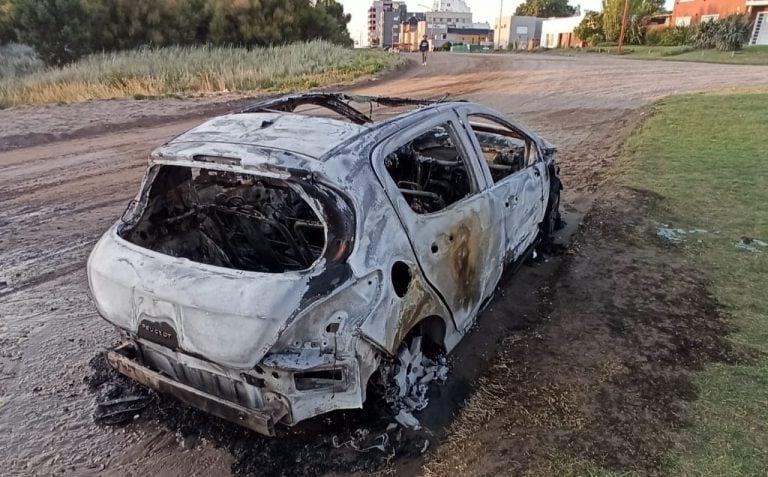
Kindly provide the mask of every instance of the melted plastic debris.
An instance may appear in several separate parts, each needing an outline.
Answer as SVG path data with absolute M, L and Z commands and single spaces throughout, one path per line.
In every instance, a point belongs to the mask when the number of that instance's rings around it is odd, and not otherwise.
M 395 420 L 402 426 L 414 430 L 420 430 L 421 428 L 420 422 L 413 415 L 413 414 L 405 409 L 401 409 L 395 417 Z
M 661 225 L 657 230 L 657 235 L 663 238 L 673 242 L 682 242 L 684 239 L 684 237 L 687 233 L 687 231 L 682 229 L 677 229 L 671 228 L 665 225 Z
M 94 421 L 98 424 L 112 426 L 125 424 L 134 420 L 138 419 L 139 415 L 152 401 L 153 397 L 150 395 L 134 396 L 106 401 L 98 403 L 94 415 Z
M 679 243 L 684 241 L 690 235 L 701 235 L 712 234 L 716 235 L 720 232 L 712 232 L 702 229 L 691 229 L 673 228 L 666 224 L 661 224 L 657 229 L 657 235 L 660 237 L 672 242 Z M 699 238 L 698 243 L 704 243 Z
M 385 453 L 393 451 L 390 445 L 390 437 L 388 433 L 383 433 L 376 436 L 371 436 L 370 430 L 366 429 L 357 429 L 348 440 L 343 441 L 337 436 L 333 436 L 332 441 L 333 448 L 347 447 L 359 452 L 368 452 L 372 450 L 378 450 Z
M 421 428 L 419 421 L 411 413 L 420 411 L 426 408 L 429 402 L 427 395 L 430 383 L 434 381 L 445 382 L 449 369 L 445 358 L 441 356 L 436 361 L 426 357 L 422 351 L 422 337 L 415 337 L 408 346 L 403 346 L 398 355 L 398 360 L 393 377 L 394 386 L 389 389 L 386 396 L 386 400 L 395 414 L 395 420 L 404 427 L 416 430 Z
M 736 243 L 736 247 L 740 249 L 755 253 L 762 253 L 764 249 L 768 248 L 768 242 L 763 241 L 758 239 L 754 239 L 747 237 L 743 237 Z

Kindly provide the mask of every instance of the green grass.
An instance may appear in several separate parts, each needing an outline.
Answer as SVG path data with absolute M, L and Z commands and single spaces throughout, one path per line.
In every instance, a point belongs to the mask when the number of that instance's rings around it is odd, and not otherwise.
M 768 65 L 768 45 L 747 46 L 737 52 L 722 52 L 714 49 L 706 50 L 697 50 L 691 47 L 683 46 L 664 47 L 660 46 L 644 46 L 630 45 L 625 47 L 621 58 L 642 59 L 656 59 L 680 61 L 705 62 L 714 63 L 741 64 Z M 583 49 L 574 49 L 550 50 L 560 54 L 577 54 L 596 53 L 617 55 L 617 47 L 592 47 Z
M 0 107 L 27 104 L 73 102 L 102 98 L 127 97 L 152 97 L 168 95 L 187 95 L 201 93 L 280 91 L 309 88 L 349 81 L 394 66 L 401 61 L 402 57 L 375 50 L 352 50 L 320 41 L 249 50 L 244 48 L 203 46 L 197 47 L 172 47 L 157 49 L 147 48 L 123 52 L 94 55 L 62 68 L 51 68 L 25 75 L 0 78 Z
M 656 106 L 651 117 L 628 141 L 622 175 L 625 184 L 659 193 L 663 198 L 655 213 L 657 221 L 685 229 L 703 229 L 709 231 L 686 241 L 680 248 L 689 261 L 712 283 L 712 291 L 738 328 L 730 337 L 739 350 L 757 352 L 757 359 L 750 365 L 712 365 L 696 376 L 701 395 L 689 408 L 694 424 L 673 452 L 674 470 L 681 475 L 764 475 L 768 466 L 768 318 L 768 248 L 758 253 L 738 249 L 735 244 L 744 236 L 768 241 L 768 145 L 765 134 L 768 118 L 768 92 L 764 91 L 686 95 L 666 99 Z

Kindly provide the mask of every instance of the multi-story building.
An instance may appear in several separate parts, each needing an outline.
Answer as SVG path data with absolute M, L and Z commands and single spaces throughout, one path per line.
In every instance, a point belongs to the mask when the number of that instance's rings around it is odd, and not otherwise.
M 416 50 L 422 38 L 426 35 L 433 49 L 440 48 L 447 43 L 486 44 L 493 42 L 493 31 L 488 23 L 473 23 L 473 16 L 471 11 L 464 0 L 434 0 L 432 11 L 420 14 L 408 14 L 402 21 L 399 38 L 399 48 L 409 51 Z
M 399 12 L 405 13 L 406 6 L 405 2 L 389 0 L 375 0 L 368 11 L 368 44 L 372 47 L 391 47 L 394 42 L 398 39 L 401 20 Z M 392 26 L 392 22 L 396 23 L 396 28 Z M 393 38 L 393 31 L 395 35 Z

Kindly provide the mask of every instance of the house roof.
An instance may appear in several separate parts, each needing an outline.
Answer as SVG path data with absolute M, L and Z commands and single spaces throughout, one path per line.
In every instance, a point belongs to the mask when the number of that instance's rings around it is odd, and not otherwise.
M 495 31 L 491 29 L 465 28 L 454 27 L 448 27 L 448 33 L 470 35 L 486 35 L 491 34 Z

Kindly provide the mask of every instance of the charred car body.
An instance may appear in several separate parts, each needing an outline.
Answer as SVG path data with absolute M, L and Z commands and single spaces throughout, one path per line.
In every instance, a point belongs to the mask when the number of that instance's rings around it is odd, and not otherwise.
M 552 147 L 527 129 L 480 105 L 461 102 L 440 102 L 318 93 L 280 97 L 204 123 L 154 150 L 139 195 L 95 247 L 88 262 L 89 284 L 100 315 L 120 330 L 124 343 L 107 354 L 109 363 L 120 372 L 152 388 L 264 434 L 273 435 L 278 422 L 290 425 L 336 409 L 361 408 L 366 398 L 366 384 L 385 361 L 391 363 L 415 335 L 448 352 L 461 340 L 493 293 L 504 270 L 526 258 L 538 241 L 548 238 L 558 222 L 560 186 Z M 390 107 L 415 106 L 409 111 L 378 122 L 349 105 L 353 102 Z M 307 105 L 340 115 L 346 120 L 295 112 Z

